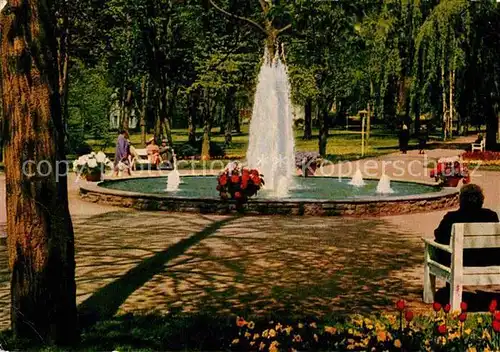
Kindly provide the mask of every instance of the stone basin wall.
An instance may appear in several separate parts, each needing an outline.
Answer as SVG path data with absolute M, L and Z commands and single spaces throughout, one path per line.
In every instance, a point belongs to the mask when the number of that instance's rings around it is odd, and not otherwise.
M 239 212 L 250 215 L 284 215 L 335 216 L 381 216 L 431 211 L 456 207 L 458 206 L 458 192 L 442 192 L 437 195 L 396 199 L 377 201 L 351 201 L 295 200 L 279 201 L 251 200 L 239 208 L 235 202 L 209 198 L 205 199 L 178 198 L 146 194 L 140 194 L 104 189 L 96 185 L 80 188 L 80 197 L 87 201 L 116 206 L 150 211 L 155 210 L 164 211 L 221 214 L 229 214 Z

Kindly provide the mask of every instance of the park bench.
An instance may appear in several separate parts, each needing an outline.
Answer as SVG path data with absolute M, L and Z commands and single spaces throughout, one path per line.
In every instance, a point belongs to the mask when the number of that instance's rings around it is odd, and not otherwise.
M 471 150 L 472 152 L 476 151 L 480 151 L 481 152 L 485 151 L 485 139 L 483 139 L 479 142 L 481 143 L 471 143 Z
M 424 287 L 423 298 L 425 303 L 430 303 L 434 302 L 435 282 L 437 276 L 450 284 L 450 304 L 453 311 L 459 310 L 462 297 L 463 285 L 479 286 L 494 285 L 500 285 L 500 266 L 473 267 L 463 266 L 463 253 L 464 249 L 475 249 L 500 248 L 500 223 L 460 223 L 453 225 L 451 234 L 450 245 L 444 245 L 428 239 L 422 239 L 425 243 L 424 276 Z M 451 264 L 449 267 L 439 263 L 432 258 L 432 253 L 435 249 L 440 249 L 451 254 Z

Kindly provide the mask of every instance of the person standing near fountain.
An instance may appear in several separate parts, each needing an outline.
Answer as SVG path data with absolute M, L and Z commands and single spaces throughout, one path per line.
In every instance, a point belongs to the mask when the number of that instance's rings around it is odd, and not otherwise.
M 117 177 L 120 170 L 121 172 L 120 168 L 124 168 L 129 175 L 131 175 L 129 159 L 130 149 L 130 145 L 128 141 L 129 136 L 127 130 L 121 130 L 118 136 L 116 145 L 114 165 L 114 176 Z
M 400 150 L 402 153 L 403 154 L 407 154 L 407 152 L 410 136 L 408 126 L 403 122 L 400 133 L 399 140 Z

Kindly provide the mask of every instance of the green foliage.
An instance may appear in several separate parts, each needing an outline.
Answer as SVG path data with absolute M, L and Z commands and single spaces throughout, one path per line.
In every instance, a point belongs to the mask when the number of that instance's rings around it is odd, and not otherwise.
M 109 128 L 109 115 L 112 92 L 112 90 L 107 81 L 107 72 L 103 67 L 87 68 L 79 61 L 72 67 L 70 79 L 71 83 L 69 93 L 69 118 L 68 125 L 70 144 L 70 151 L 74 152 L 82 146 L 86 137 L 90 136 L 95 139 L 100 139 L 107 136 L 107 132 Z

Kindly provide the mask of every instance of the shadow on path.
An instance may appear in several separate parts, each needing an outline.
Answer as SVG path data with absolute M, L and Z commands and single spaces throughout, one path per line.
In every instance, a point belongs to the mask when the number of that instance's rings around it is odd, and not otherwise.
M 118 279 L 100 289 L 79 305 L 80 323 L 82 328 L 88 327 L 94 324 L 98 321 L 112 318 L 115 315 L 119 308 L 131 294 L 150 280 L 157 274 L 164 271 L 166 263 L 175 258 L 181 255 L 191 247 L 197 244 L 218 230 L 225 225 L 238 217 L 237 215 L 223 220 L 215 222 L 198 232 L 188 238 L 184 239 L 164 250 L 143 261 L 138 265 L 127 272 Z

